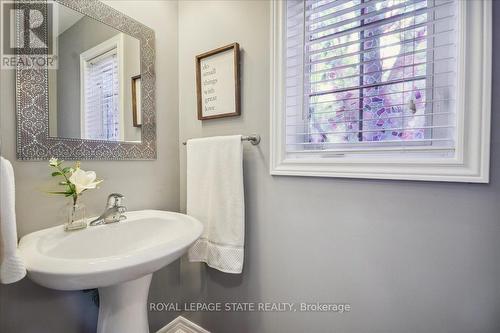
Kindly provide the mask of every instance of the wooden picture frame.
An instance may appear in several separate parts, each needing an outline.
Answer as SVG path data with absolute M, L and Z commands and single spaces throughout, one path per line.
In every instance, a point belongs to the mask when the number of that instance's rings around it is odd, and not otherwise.
M 240 98 L 239 43 L 233 43 L 196 56 L 196 84 L 197 102 L 198 120 L 216 119 L 226 117 L 239 116 L 241 112 Z
M 136 75 L 131 78 L 132 96 L 132 109 L 133 127 L 142 127 L 141 98 L 141 75 Z

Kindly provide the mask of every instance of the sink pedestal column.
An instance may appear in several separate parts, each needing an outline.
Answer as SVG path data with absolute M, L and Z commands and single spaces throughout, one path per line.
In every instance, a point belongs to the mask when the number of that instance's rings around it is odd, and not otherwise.
M 100 304 L 98 320 L 97 333 L 149 333 L 147 306 L 147 302 L 152 273 L 138 279 L 107 287 L 99 288 L 99 296 Z

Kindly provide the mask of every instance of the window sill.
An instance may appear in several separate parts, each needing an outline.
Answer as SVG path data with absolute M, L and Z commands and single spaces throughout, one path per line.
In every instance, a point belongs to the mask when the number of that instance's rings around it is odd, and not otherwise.
M 437 163 L 433 165 L 429 163 L 405 163 L 401 162 L 381 163 L 368 163 L 364 162 L 360 163 L 345 161 L 342 163 L 333 163 L 322 160 L 318 160 L 314 162 L 310 160 L 304 161 L 294 159 L 292 160 L 285 160 L 278 164 L 272 166 L 270 174 L 277 176 L 331 177 L 342 178 L 383 179 L 425 181 L 459 182 L 480 183 L 489 183 L 488 167 L 484 165 L 469 165 L 461 163 Z

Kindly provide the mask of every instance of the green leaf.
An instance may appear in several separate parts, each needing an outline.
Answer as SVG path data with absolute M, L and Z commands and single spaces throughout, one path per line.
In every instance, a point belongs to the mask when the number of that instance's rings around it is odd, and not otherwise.
M 74 192 L 64 191 L 65 192 L 61 191 L 51 191 L 47 192 L 48 194 L 63 195 L 72 195 L 73 193 Z
M 71 173 L 75 171 L 74 170 L 72 167 L 66 167 L 61 171 L 65 174 L 71 172 Z
M 54 177 L 62 175 L 62 173 L 58 171 L 57 171 L 55 172 L 54 172 L 51 174 L 53 178 Z
M 59 181 L 59 185 L 67 185 L 69 184 L 65 181 L 61 181 L 60 183 Z

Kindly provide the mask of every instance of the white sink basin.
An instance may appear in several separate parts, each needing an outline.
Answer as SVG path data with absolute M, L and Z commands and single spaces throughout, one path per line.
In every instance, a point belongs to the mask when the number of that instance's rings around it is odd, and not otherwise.
M 34 282 L 49 288 L 61 290 L 75 290 L 99 288 L 100 306 L 98 332 L 132 332 L 137 333 L 148 332 L 146 305 L 151 274 L 179 258 L 201 235 L 203 228 L 200 222 L 189 216 L 172 212 L 147 210 L 126 213 L 127 219 L 117 223 L 89 227 L 83 230 L 64 232 L 63 225 L 31 233 L 22 238 L 19 245 L 20 252 L 26 264 L 29 276 Z

